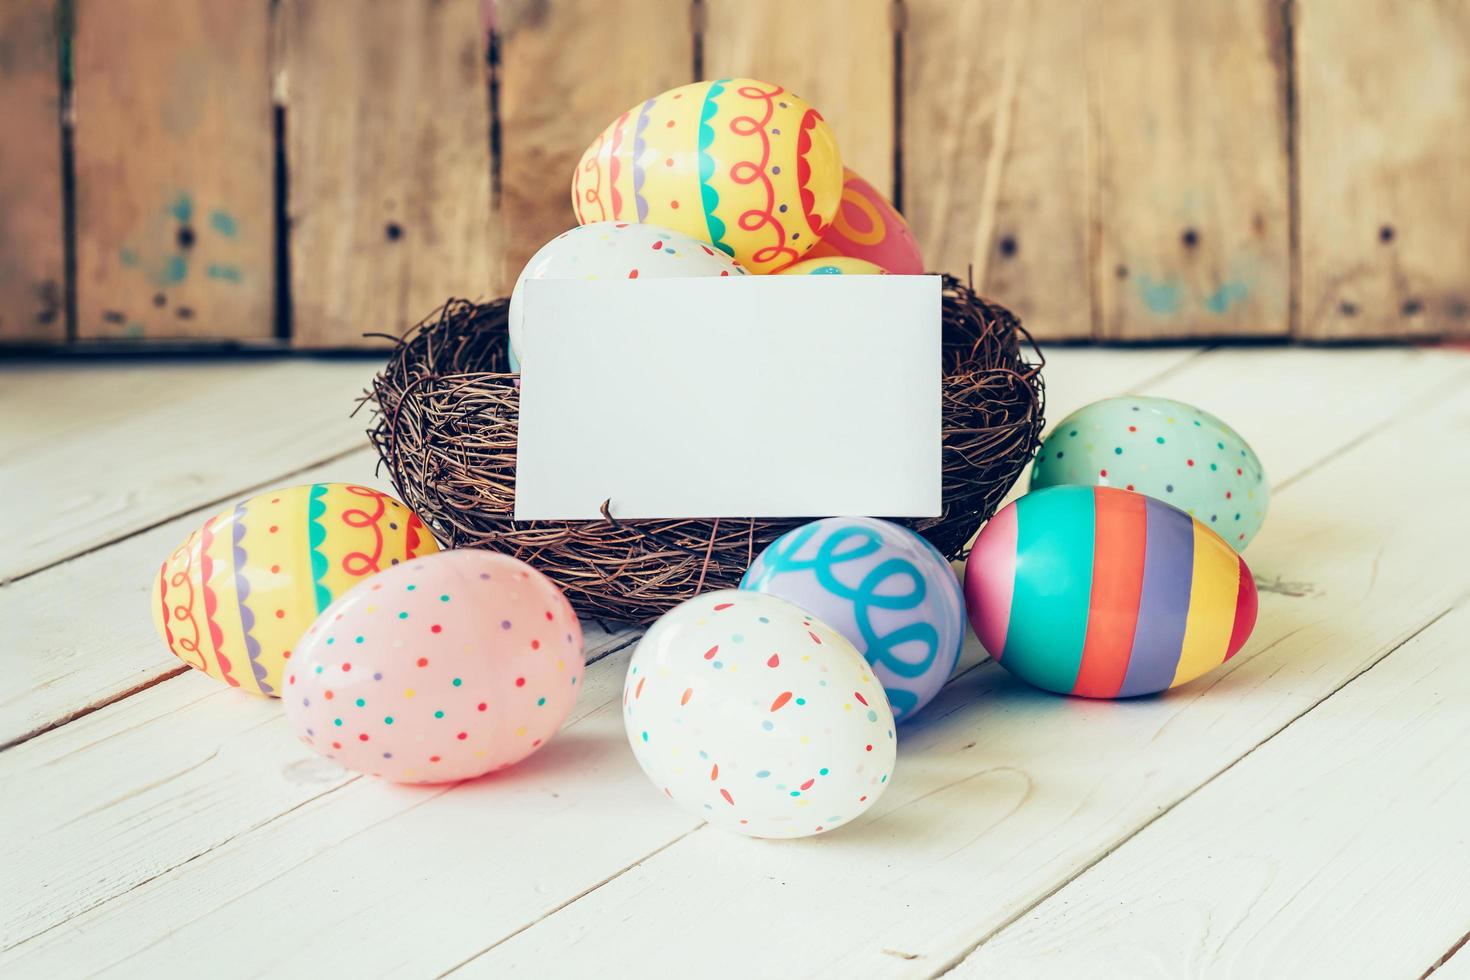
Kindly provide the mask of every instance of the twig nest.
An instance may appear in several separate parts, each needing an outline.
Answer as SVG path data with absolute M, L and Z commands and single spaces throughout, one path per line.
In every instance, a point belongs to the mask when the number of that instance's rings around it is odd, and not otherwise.
M 528 561 L 563 589 L 577 612 L 618 622 L 647 623 L 701 591 L 735 587 L 758 552 L 806 519 L 619 520 L 518 522 L 513 520 L 519 389 L 507 360 L 507 299 L 481 304 L 455 299 L 403 336 L 366 398 L 376 406 L 370 435 L 402 500 L 419 515 L 446 547 L 483 547 Z M 1036 451 L 1043 422 L 1042 361 L 1014 313 L 983 300 L 956 278 L 943 277 L 943 513 L 940 517 L 898 521 L 925 536 L 947 559 L 961 558 L 976 531 L 993 513 Z

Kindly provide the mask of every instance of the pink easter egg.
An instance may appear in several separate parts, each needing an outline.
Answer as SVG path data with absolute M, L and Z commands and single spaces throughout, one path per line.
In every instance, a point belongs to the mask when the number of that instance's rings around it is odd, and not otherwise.
M 465 779 L 510 766 L 537 750 L 556 733 L 574 704 L 585 671 L 579 619 L 559 589 L 535 568 L 508 556 L 481 550 L 453 550 L 398 564 L 360 583 L 329 604 L 301 640 L 286 667 L 282 701 L 289 722 L 303 742 L 347 768 L 399 782 L 434 783 Z
M 924 262 L 917 242 L 903 217 L 875 187 L 850 169 L 845 168 L 841 202 L 836 215 L 818 244 L 807 253 L 807 259 L 843 256 L 866 260 L 893 274 L 918 275 L 924 272 Z

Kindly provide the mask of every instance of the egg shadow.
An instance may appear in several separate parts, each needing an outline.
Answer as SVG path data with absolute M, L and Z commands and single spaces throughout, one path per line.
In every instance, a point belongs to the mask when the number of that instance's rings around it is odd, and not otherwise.
M 586 773 L 617 765 L 625 753 L 627 762 L 633 759 L 619 713 L 607 709 L 616 702 L 607 702 L 565 726 L 541 747 L 517 763 L 469 779 L 429 783 L 396 783 L 381 779 L 382 784 L 412 793 L 435 795 L 450 791 L 461 793 L 494 794 L 561 785 Z M 552 789 L 548 794 L 556 798 L 560 794 Z

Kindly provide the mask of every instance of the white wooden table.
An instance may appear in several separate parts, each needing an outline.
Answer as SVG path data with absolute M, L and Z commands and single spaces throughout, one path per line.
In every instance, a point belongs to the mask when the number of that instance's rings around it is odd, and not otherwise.
M 348 409 L 375 366 L 370 360 L 0 364 L 0 751 L 0 976 L 257 975 L 831 977 L 1028 976 L 1470 976 L 1470 690 L 1470 354 L 1460 350 L 1232 348 L 1140 350 L 1052 349 L 1046 375 L 1051 420 L 1094 398 L 1130 391 L 1184 398 L 1227 418 L 1259 451 L 1273 485 L 1271 514 L 1247 556 L 1262 588 L 1260 623 L 1243 652 L 1207 678 L 1161 697 L 1114 704 L 1069 700 L 1026 689 L 971 646 L 945 694 L 902 734 L 895 784 L 860 823 L 820 838 L 791 842 L 750 841 L 705 827 L 661 797 L 640 773 L 623 739 L 617 697 L 635 634 L 587 624 L 589 668 L 581 700 L 560 737 L 526 763 L 498 777 L 450 787 L 399 787 L 349 773 L 311 754 L 289 734 L 277 703 L 242 695 L 180 665 L 154 635 L 148 609 L 149 569 L 207 515 L 254 490 L 330 478 L 386 486 Z

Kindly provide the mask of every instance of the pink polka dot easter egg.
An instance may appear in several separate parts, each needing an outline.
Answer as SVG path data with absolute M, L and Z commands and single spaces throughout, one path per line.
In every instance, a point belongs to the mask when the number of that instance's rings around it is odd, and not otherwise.
M 722 590 L 698 596 L 669 611 L 647 631 L 632 655 L 623 695 L 625 727 L 636 758 L 656 787 L 685 809 L 722 828 L 757 837 L 804 837 L 845 825 L 868 809 L 888 786 L 895 761 L 894 719 L 883 689 L 860 654 L 842 635 L 786 600 L 762 593 Z
M 514 764 L 544 745 L 556 732 L 574 705 L 585 667 L 578 619 L 560 590 L 533 567 L 507 556 L 480 550 L 454 550 L 398 565 L 355 586 L 325 609 L 301 641 L 286 673 L 283 703 L 288 720 L 302 741 L 345 767 L 400 782 L 433 783 L 467 779 Z
M 513 289 L 507 318 L 513 370 L 519 370 L 525 351 L 524 302 L 523 283 L 528 279 L 622 279 L 744 276 L 747 272 L 724 253 L 687 235 L 655 225 L 603 220 L 573 228 L 548 241 L 525 265 Z

